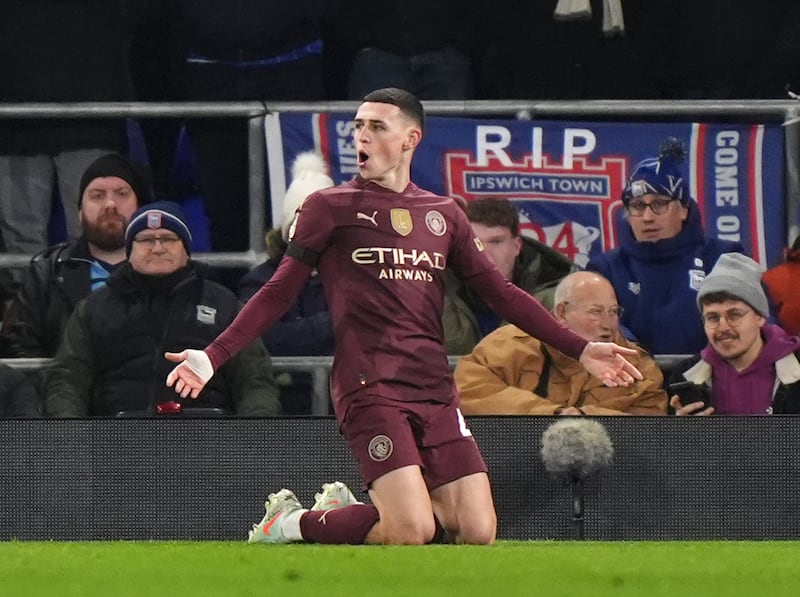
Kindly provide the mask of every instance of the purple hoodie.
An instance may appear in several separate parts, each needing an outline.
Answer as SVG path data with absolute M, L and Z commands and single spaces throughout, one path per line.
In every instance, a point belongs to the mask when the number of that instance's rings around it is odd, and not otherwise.
M 765 343 L 761 352 L 753 363 L 743 371 L 739 372 L 725 360 L 709 345 L 701 351 L 701 358 L 711 365 L 713 373 L 711 383 L 715 413 L 719 415 L 767 415 L 772 413 L 772 406 L 776 385 L 775 362 L 784 357 L 800 349 L 800 338 L 790 335 L 777 325 L 767 324 L 762 327 L 762 337 Z

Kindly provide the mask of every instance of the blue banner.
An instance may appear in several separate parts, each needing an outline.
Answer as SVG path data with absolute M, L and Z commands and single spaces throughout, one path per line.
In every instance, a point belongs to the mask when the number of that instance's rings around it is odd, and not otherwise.
M 522 232 L 554 247 L 583 268 L 592 254 L 614 248 L 623 212 L 620 196 L 631 168 L 641 159 L 657 155 L 660 143 L 669 136 L 682 139 L 688 149 L 684 167 L 693 197 L 699 202 L 708 236 L 741 241 L 752 257 L 767 267 L 781 262 L 786 233 L 784 178 L 784 133 L 780 124 L 642 123 L 537 121 L 427 117 L 424 139 L 415 154 L 411 176 L 415 183 L 434 192 L 468 201 L 480 197 L 495 196 L 513 199 L 521 214 Z M 337 184 L 357 175 L 352 119 L 352 113 L 289 113 L 274 115 L 266 130 L 274 200 L 282 195 L 295 154 L 313 149 L 322 153 Z M 280 210 L 278 200 L 272 211 Z

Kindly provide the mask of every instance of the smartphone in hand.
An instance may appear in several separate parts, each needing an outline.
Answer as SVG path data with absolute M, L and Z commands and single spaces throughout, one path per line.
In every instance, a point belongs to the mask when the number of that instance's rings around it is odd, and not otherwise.
M 677 394 L 682 406 L 686 406 L 692 403 L 698 402 L 702 402 L 702 407 L 696 411 L 704 410 L 710 406 L 709 396 L 703 387 L 689 381 L 683 381 L 668 384 L 668 392 L 670 397 Z

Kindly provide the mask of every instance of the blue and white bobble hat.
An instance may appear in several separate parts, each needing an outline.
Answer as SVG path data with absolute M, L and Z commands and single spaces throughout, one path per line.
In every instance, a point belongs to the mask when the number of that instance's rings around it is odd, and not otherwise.
M 167 229 L 173 231 L 181 240 L 188 255 L 191 253 L 192 234 L 187 225 L 187 219 L 180 205 L 170 201 L 159 201 L 145 205 L 138 209 L 132 216 L 125 232 L 125 240 L 126 254 L 130 256 L 133 240 L 138 233 L 146 229 Z
M 632 199 L 651 193 L 671 197 L 680 201 L 683 206 L 687 206 L 691 198 L 688 183 L 677 167 L 684 161 L 686 150 L 681 140 L 671 137 L 664 141 L 660 148 L 659 156 L 644 159 L 635 166 L 627 184 L 622 193 L 623 204 L 627 207 Z

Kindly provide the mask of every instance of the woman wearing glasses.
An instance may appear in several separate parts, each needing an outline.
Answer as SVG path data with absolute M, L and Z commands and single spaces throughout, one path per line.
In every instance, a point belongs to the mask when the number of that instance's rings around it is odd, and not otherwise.
M 736 252 L 745 253 L 741 243 L 705 237 L 699 208 L 690 195 L 687 181 L 678 169 L 686 152 L 680 140 L 669 138 L 661 147 L 659 156 L 646 159 L 637 164 L 622 195 L 626 219 L 619 231 L 619 247 L 591 259 L 586 269 L 599 272 L 611 281 L 624 312 L 620 323 L 634 334 L 638 342 L 655 354 L 694 354 L 704 346 L 706 339 L 701 323 L 695 314 L 697 290 L 722 253 Z

